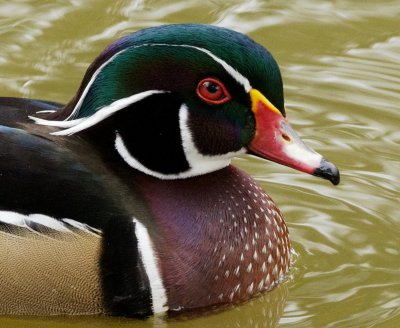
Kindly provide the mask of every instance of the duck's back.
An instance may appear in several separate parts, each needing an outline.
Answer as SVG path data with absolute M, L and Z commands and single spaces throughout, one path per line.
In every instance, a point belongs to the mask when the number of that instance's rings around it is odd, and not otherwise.
M 114 176 L 88 144 L 76 138 L 70 142 L 55 142 L 47 132 L 35 131 L 27 116 L 43 110 L 56 110 L 61 106 L 53 103 L 26 99 L 0 98 L 0 250 L 0 314 L 33 314 L 37 315 L 110 313 L 113 300 L 112 290 L 122 295 L 137 290 L 143 301 L 130 310 L 138 315 L 149 314 L 148 293 L 145 285 L 140 292 L 137 282 L 126 283 L 120 279 L 128 270 L 131 275 L 141 276 L 132 266 L 139 264 L 134 251 L 129 254 L 132 258 L 132 262 L 118 263 L 119 259 L 137 241 L 133 238 L 124 237 L 133 226 L 131 213 L 141 207 L 140 202 L 135 202 L 118 177 Z M 109 242 L 113 237 L 112 230 L 118 235 L 117 246 Z M 115 268 L 104 268 L 103 262 L 114 261 Z M 136 204 L 129 209 L 125 208 L 123 204 Z

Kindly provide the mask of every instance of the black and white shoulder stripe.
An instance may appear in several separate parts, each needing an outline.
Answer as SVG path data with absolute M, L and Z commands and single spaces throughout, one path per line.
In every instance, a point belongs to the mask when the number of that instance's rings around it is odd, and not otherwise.
M 55 233 L 78 233 L 89 234 L 99 236 L 101 235 L 101 231 L 86 224 L 71 219 L 65 218 L 59 220 L 49 216 L 41 214 L 31 214 L 27 215 L 11 211 L 0 211 L 0 232 L 9 233 L 18 235 L 22 235 L 25 233 L 33 233 L 47 235 L 51 235 Z

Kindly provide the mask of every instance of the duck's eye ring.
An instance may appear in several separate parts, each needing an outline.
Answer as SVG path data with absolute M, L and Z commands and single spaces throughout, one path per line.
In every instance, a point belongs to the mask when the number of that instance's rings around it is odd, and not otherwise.
M 205 78 L 198 83 L 196 91 L 199 98 L 208 104 L 217 105 L 223 104 L 232 99 L 229 93 L 223 83 L 218 80 L 214 78 Z

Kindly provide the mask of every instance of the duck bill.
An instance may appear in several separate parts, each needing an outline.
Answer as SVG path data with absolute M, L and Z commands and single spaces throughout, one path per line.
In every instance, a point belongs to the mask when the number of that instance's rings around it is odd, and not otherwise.
M 304 172 L 329 180 L 336 186 L 340 181 L 340 176 L 339 171 L 335 165 L 325 159 L 319 154 L 304 144 L 304 143 L 290 125 L 288 121 L 276 107 L 271 103 L 256 89 L 252 89 L 250 93 L 252 104 L 252 110 L 255 116 L 256 124 L 256 132 L 254 137 L 248 147 L 251 153 L 258 156 L 298 170 Z

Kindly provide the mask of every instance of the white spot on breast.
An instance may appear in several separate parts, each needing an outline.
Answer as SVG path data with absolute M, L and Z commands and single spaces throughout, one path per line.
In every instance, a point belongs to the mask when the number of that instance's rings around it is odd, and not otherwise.
M 262 270 L 262 272 L 266 272 L 266 264 L 264 261 L 261 268 Z
M 265 254 L 266 254 L 266 245 L 264 245 L 262 249 L 262 253 Z
M 228 269 L 225 273 L 225 277 L 228 278 L 230 274 L 230 272 Z
M 246 291 L 247 291 L 248 294 L 251 294 L 253 290 L 254 286 L 254 283 L 252 282 L 248 287 Z
M 240 268 L 240 266 L 237 266 L 234 271 L 234 274 L 237 276 L 239 276 Z
M 266 278 L 265 279 L 265 285 L 268 286 L 270 285 L 270 274 L 268 273 Z
M 268 248 L 272 250 L 272 244 L 271 239 L 269 239 L 268 246 Z
M 235 293 L 234 292 L 233 290 L 229 296 L 230 301 L 232 301 Z
M 257 261 L 258 259 L 258 254 L 256 250 L 253 255 L 253 259 Z
M 251 272 L 252 268 L 252 264 L 251 261 L 247 267 L 246 271 L 249 272 Z
M 277 270 L 277 263 L 274 267 L 273 272 L 271 272 L 275 275 L 273 276 L 276 276 L 278 271 Z

